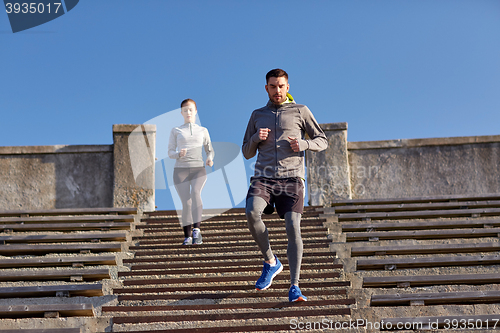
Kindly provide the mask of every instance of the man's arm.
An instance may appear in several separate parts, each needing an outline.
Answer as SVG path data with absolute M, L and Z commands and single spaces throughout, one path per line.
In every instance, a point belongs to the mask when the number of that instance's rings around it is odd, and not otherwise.
M 253 113 L 248 123 L 246 131 L 244 137 L 243 141 L 242 150 L 243 154 L 246 159 L 250 159 L 256 155 L 258 146 L 260 142 L 266 140 L 271 129 L 263 128 L 257 129 L 254 124 L 255 124 L 253 117 L 255 117 Z
M 315 119 L 311 111 L 305 106 L 301 111 L 303 121 L 304 131 L 309 135 L 310 140 L 304 140 L 298 139 L 299 146 L 299 150 L 302 151 L 307 149 L 313 151 L 321 151 L 327 148 L 328 145 L 328 141 L 323 131 Z

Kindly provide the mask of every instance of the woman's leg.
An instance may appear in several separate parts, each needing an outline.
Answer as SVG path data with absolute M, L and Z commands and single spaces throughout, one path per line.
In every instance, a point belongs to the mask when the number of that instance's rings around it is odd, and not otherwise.
M 176 190 L 181 200 L 182 208 L 181 223 L 184 231 L 185 237 L 191 237 L 191 226 L 193 222 L 192 211 L 192 203 L 190 187 L 190 183 L 188 179 L 189 173 L 189 168 L 174 168 L 173 178 Z
M 200 224 L 202 219 L 203 205 L 201 195 L 202 190 L 206 182 L 207 177 L 205 167 L 200 167 L 202 168 L 197 168 L 192 170 L 191 184 L 191 190 L 192 214 L 193 224 L 192 224 L 194 228 L 200 228 Z

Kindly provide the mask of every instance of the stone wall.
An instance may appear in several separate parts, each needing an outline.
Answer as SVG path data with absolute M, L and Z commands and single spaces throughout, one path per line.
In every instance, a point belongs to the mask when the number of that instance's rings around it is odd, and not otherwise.
M 2 210 L 15 210 L 69 208 L 122 207 L 136 207 L 143 210 L 154 210 L 154 178 L 148 175 L 154 172 L 154 164 L 139 176 L 139 183 L 132 175 L 132 167 L 127 138 L 134 133 L 137 137 L 137 131 L 133 132 L 139 126 L 141 135 L 149 138 L 146 155 L 151 156 L 150 161 L 154 160 L 155 130 L 154 125 L 121 125 L 115 125 L 113 129 L 114 145 L 76 145 L 0 147 L 0 206 Z
M 45 146 L 23 147 L 0 147 L 0 204 L 3 210 L 40 209 L 86 207 L 110 207 L 112 203 L 113 165 L 112 146 L 107 145 L 101 146 Z
M 347 124 L 321 124 L 329 140 L 329 147 L 326 151 L 318 153 L 307 152 L 309 205 L 326 205 L 333 200 L 346 199 L 420 197 L 425 196 L 500 193 L 500 136 L 483 136 L 465 137 L 354 142 L 347 142 Z
M 328 141 L 328 146 L 326 150 L 319 152 L 306 151 L 306 157 L 308 188 L 309 202 L 318 203 L 326 203 L 333 199 L 351 199 L 350 167 L 348 161 L 347 123 L 333 123 L 331 124 L 322 124 L 321 126 L 327 137 Z
M 330 144 L 325 151 L 316 153 L 308 151 L 306 156 L 309 204 L 327 206 L 332 200 L 347 199 L 415 197 L 436 195 L 500 193 L 500 136 L 489 136 L 356 142 L 347 142 L 347 123 L 321 124 Z M 3 210 L 67 208 L 119 207 L 136 207 L 144 211 L 155 210 L 154 176 L 156 133 L 156 125 L 113 125 L 113 145 L 5 147 L 0 147 L 0 204 Z
M 143 211 L 155 211 L 155 167 L 156 125 L 113 125 L 114 154 L 114 164 L 113 207 L 136 207 Z

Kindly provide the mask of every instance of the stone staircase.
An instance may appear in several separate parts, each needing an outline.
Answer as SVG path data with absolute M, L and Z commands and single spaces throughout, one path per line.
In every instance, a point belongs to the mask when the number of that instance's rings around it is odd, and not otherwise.
M 303 330 L 310 332 L 340 331 L 347 332 L 369 332 L 382 330 L 417 331 L 456 329 L 473 332 L 478 328 L 496 330 L 500 327 L 500 194 L 477 196 L 461 196 L 335 201 L 329 208 L 305 207 L 302 223 L 304 253 L 300 286 L 308 302 L 288 303 L 289 274 L 286 254 L 287 240 L 283 221 L 275 214 L 263 216 L 270 232 L 271 246 L 286 267 L 267 291 L 256 291 L 253 286 L 262 269 L 261 255 L 248 230 L 243 209 L 232 209 L 225 212 L 204 211 L 207 219 L 202 223 L 203 245 L 181 246 L 183 235 L 176 211 L 149 212 L 139 216 L 134 209 L 88 209 L 0 212 L 0 333 L 15 331 L 25 333 L 108 332 L 294 332 Z
M 346 296 L 350 281 L 344 281 L 343 264 L 335 264 L 335 253 L 330 251 L 329 229 L 333 226 L 322 214 L 322 210 L 317 207 L 306 207 L 301 224 L 304 243 L 304 256 L 301 273 L 300 287 L 308 298 L 307 302 L 290 303 L 288 299 L 289 277 L 286 254 L 287 240 L 283 221 L 276 214 L 264 215 L 270 234 L 271 246 L 284 265 L 284 271 L 276 277 L 271 288 L 265 291 L 256 291 L 254 285 L 262 270 L 261 254 L 248 231 L 244 209 L 232 209 L 221 215 L 214 216 L 202 222 L 203 245 L 181 246 L 183 235 L 176 211 L 161 211 L 146 213 L 135 229 L 143 231 L 143 235 L 134 238 L 136 245 L 129 248 L 136 256 L 132 259 L 124 259 L 123 263 L 130 267 L 130 272 L 118 272 L 123 287 L 112 290 L 118 297 L 118 306 L 102 306 L 103 315 L 112 316 L 112 332 L 254 332 L 277 331 L 296 331 L 312 324 L 333 325 L 348 322 L 355 300 Z
M 331 229 L 332 249 L 337 255 L 336 263 L 344 265 L 345 279 L 352 283 L 347 296 L 356 300 L 356 307 L 352 309 L 352 320 L 367 320 L 367 332 L 373 324 L 381 330 L 406 330 L 410 331 L 459 329 L 463 331 L 473 331 L 479 329 L 500 330 L 500 241 L 500 194 L 476 196 L 448 196 L 398 199 L 350 200 L 336 201 L 324 211 L 335 226 Z
M 0 333 L 14 332 L 29 333 L 87 333 L 103 331 L 110 327 L 110 318 L 102 316 L 101 308 L 103 304 L 113 304 L 117 301 L 111 290 L 119 285 L 118 272 L 123 268 L 122 259 L 127 257 L 128 246 L 131 240 L 137 215 L 137 208 L 76 208 L 70 209 L 10 210 L 0 211 Z

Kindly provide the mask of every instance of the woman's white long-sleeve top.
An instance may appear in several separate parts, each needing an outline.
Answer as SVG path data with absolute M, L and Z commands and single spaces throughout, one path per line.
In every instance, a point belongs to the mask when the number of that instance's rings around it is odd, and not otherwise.
M 171 130 L 168 146 L 168 153 L 169 157 L 177 160 L 174 167 L 178 168 L 199 167 L 203 167 L 204 163 L 202 153 L 202 148 L 204 148 L 208 159 L 214 160 L 214 153 L 209 134 L 206 128 L 194 123 L 186 123 L 181 126 L 176 127 Z M 187 149 L 186 155 L 182 157 L 179 157 L 179 152 L 183 149 Z

